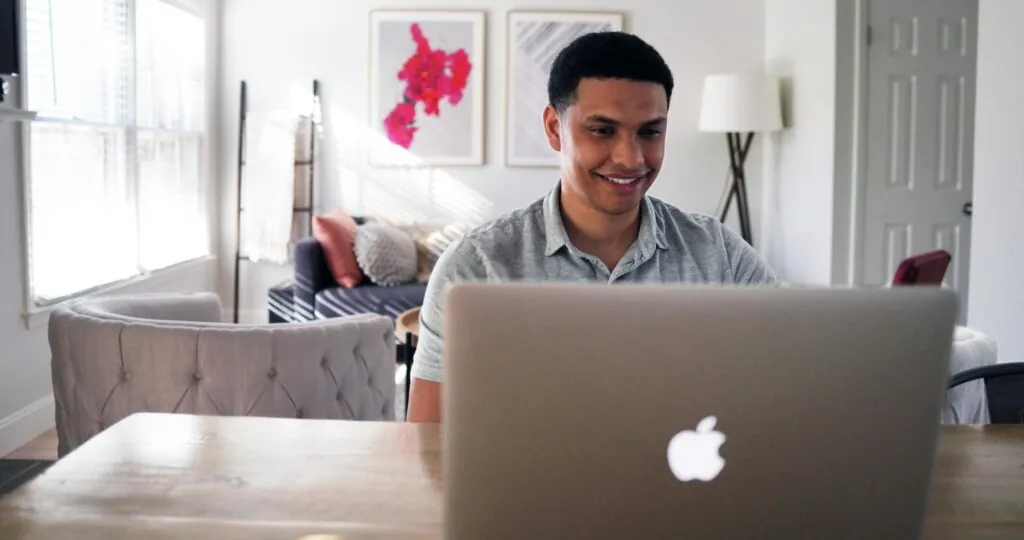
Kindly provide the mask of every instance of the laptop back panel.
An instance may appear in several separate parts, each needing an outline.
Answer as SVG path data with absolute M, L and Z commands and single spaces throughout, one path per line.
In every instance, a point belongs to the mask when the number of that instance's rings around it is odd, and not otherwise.
M 909 538 L 917 535 L 922 520 L 951 345 L 956 298 L 941 289 L 826 290 L 517 284 L 458 286 L 448 296 L 443 410 L 446 537 L 451 539 L 560 537 L 599 538 L 670 537 L 730 538 L 747 537 Z

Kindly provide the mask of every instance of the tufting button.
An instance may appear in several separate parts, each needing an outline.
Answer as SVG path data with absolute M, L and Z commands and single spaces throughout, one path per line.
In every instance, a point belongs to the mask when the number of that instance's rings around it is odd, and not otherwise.
M 302 418 L 304 417 L 304 413 L 302 409 L 301 408 L 297 410 L 296 414 L 296 418 Z
M 130 381 L 131 377 L 131 374 L 126 370 L 122 370 L 121 373 L 121 380 L 124 381 Z
M 276 369 L 272 367 L 270 369 L 268 373 L 268 377 L 272 379 L 276 377 L 277 375 Z
M 340 390 L 339 390 L 336 395 L 336 400 L 340 402 L 341 401 L 343 400 L 343 392 Z
M 203 375 L 201 373 L 197 372 L 194 375 L 194 380 L 196 381 L 200 381 L 203 377 Z
M 327 356 L 324 356 L 321 361 L 321 365 L 325 367 L 328 365 L 328 360 Z

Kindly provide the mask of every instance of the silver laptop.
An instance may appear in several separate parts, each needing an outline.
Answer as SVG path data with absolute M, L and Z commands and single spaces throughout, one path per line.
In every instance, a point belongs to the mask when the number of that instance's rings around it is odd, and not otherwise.
M 940 288 L 818 289 L 542 284 L 462 284 L 451 289 L 447 299 L 443 397 L 445 537 L 451 540 L 561 538 L 611 539 L 638 538 L 915 538 L 921 532 L 952 344 L 957 297 Z

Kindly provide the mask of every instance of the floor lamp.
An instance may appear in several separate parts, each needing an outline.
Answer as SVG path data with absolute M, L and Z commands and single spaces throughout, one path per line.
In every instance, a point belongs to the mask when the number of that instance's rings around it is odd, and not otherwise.
M 741 236 L 753 246 L 753 239 L 745 172 L 745 164 L 755 133 L 776 131 L 782 128 L 779 82 L 776 77 L 763 74 L 716 74 L 705 77 L 700 120 L 700 131 L 726 134 L 730 162 L 728 192 L 720 213 L 720 220 L 725 223 L 734 198 L 736 202 Z

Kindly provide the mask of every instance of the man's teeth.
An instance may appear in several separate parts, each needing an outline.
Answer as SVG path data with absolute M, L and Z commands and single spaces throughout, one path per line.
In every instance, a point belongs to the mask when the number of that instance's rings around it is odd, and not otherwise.
M 627 185 L 632 183 L 641 179 L 642 177 L 621 178 L 609 177 L 605 176 L 604 178 L 609 181 L 621 185 Z

